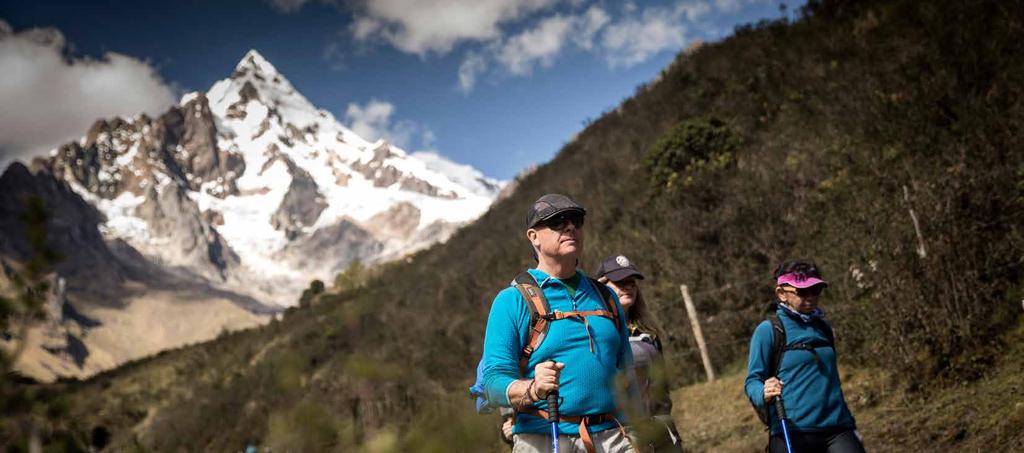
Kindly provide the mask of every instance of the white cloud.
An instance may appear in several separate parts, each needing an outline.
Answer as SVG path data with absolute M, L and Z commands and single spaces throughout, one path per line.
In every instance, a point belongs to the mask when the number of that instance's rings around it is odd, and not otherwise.
M 572 29 L 574 20 L 560 15 L 555 16 L 543 19 L 535 28 L 525 31 L 509 39 L 502 45 L 496 56 L 497 60 L 513 74 L 518 75 L 526 75 L 531 73 L 533 65 L 537 63 L 545 67 L 549 67 L 554 59 L 561 51 L 568 34 Z
M 161 114 L 176 101 L 175 93 L 148 63 L 123 54 L 107 53 L 102 59 L 66 58 L 65 38 L 58 30 L 51 28 L 31 29 L 15 33 L 6 22 L 0 20 L 0 65 L 4 74 L 0 79 L 0 146 L 0 164 L 16 158 L 26 160 L 83 135 L 96 119 L 118 115 L 131 116 L 144 112 L 151 115 Z
M 322 59 L 332 71 L 342 71 L 348 68 L 348 59 L 351 52 L 349 48 L 349 44 L 346 33 L 338 32 L 328 38 L 321 54 Z
M 661 52 L 669 50 L 680 50 L 686 43 L 687 22 L 694 22 L 710 11 L 711 7 L 706 3 L 687 3 L 678 5 L 674 8 L 650 7 L 642 10 L 639 14 L 624 18 L 607 26 L 602 35 L 601 42 L 601 51 L 605 60 L 613 67 L 622 66 L 630 66 L 641 63 Z
M 358 40 L 362 41 L 370 39 L 376 34 L 380 32 L 384 26 L 384 23 L 378 19 L 366 17 L 360 17 L 355 20 L 351 26 L 350 30 L 353 36 Z
M 581 17 L 577 19 L 578 27 L 577 32 L 573 34 L 573 40 L 576 45 L 585 50 L 591 50 L 593 46 L 593 41 L 598 32 L 610 22 L 610 17 L 602 8 L 595 6 L 591 6 Z
M 409 149 L 416 134 L 420 134 L 421 142 L 432 142 L 435 138 L 433 132 L 418 125 L 411 121 L 393 121 L 392 116 L 395 111 L 395 106 L 389 102 L 372 99 L 363 106 L 356 103 L 350 103 L 347 107 L 345 115 L 347 126 L 359 136 L 371 142 L 382 138 L 403 149 Z
M 474 88 L 478 76 L 487 70 L 487 64 L 485 58 L 476 52 L 469 52 L 464 58 L 459 68 L 458 74 L 460 90 L 464 93 L 469 93 Z
M 610 20 L 608 15 L 601 7 L 593 6 L 583 13 L 575 15 L 556 14 L 539 20 L 536 25 L 506 39 L 495 39 L 484 48 L 483 52 L 471 51 L 464 57 L 459 69 L 459 89 L 465 93 L 471 92 L 479 76 L 487 71 L 496 74 L 502 69 L 501 75 L 525 76 L 531 74 L 535 66 L 549 67 L 570 43 L 584 50 L 591 50 L 596 35 Z
M 680 3 L 673 6 L 641 7 L 631 1 L 622 5 L 619 17 L 614 18 L 602 7 L 595 5 L 574 14 L 554 14 L 537 20 L 534 24 L 515 35 L 505 38 L 495 38 L 480 50 L 469 51 L 459 67 L 459 88 L 466 94 L 474 88 L 477 80 L 485 73 L 495 76 L 529 76 L 536 67 L 551 67 L 560 54 L 573 48 L 592 53 L 605 60 L 610 67 L 631 66 L 641 63 L 664 51 L 677 51 L 685 47 L 687 25 L 703 19 L 715 6 L 706 1 Z
M 697 22 L 712 11 L 712 4 L 703 2 L 694 2 L 692 3 L 683 3 L 678 5 L 672 14 L 680 19 L 684 17 L 690 22 Z M 725 7 L 727 12 L 733 12 L 739 7 L 734 5 L 740 0 L 716 0 L 715 8 L 722 10 L 723 6 L 720 4 L 729 3 Z
M 422 137 L 422 143 L 423 147 L 428 148 L 432 148 L 437 138 L 433 131 L 428 129 L 423 132 Z
M 556 4 L 560 0 L 424 0 L 412 2 L 405 0 L 359 0 L 356 4 L 356 16 L 350 30 L 357 40 L 380 39 L 407 53 L 425 55 L 430 52 L 446 54 L 457 44 L 464 41 L 487 41 L 501 37 L 500 24 L 518 19 L 535 12 L 546 9 Z
M 458 70 L 458 89 L 467 94 L 476 87 L 481 77 L 529 76 L 538 67 L 551 67 L 562 53 L 575 49 L 590 53 L 602 59 L 611 67 L 627 67 L 642 63 L 663 52 L 676 52 L 686 47 L 688 30 L 707 30 L 711 14 L 734 13 L 748 4 L 773 0 L 682 0 L 659 6 L 631 0 L 622 3 L 587 0 L 345 0 L 266 0 L 282 11 L 293 11 L 312 1 L 341 4 L 352 13 L 352 21 L 346 31 L 356 44 L 369 45 L 385 43 L 400 51 L 423 57 L 431 53 L 445 55 L 461 44 L 465 52 Z M 331 44 L 324 54 L 329 61 L 339 56 L 338 46 Z M 617 5 L 614 11 L 604 9 L 610 5 Z

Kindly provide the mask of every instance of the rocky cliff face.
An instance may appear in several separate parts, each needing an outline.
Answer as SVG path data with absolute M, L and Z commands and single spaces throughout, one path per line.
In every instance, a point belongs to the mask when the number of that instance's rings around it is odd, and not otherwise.
M 76 183 L 89 192 L 104 199 L 114 199 L 126 191 L 138 195 L 144 193 L 154 180 L 171 179 L 195 191 L 203 190 L 214 196 L 223 197 L 237 193 L 235 181 L 244 171 L 245 163 L 239 154 L 217 147 L 216 128 L 206 96 L 198 93 L 194 98 L 180 106 L 173 107 L 159 118 L 152 119 L 145 115 L 129 120 L 119 118 L 98 120 L 83 139 L 59 147 L 52 158 L 41 162 L 57 177 Z
M 178 152 L 170 153 L 192 191 L 202 190 L 214 196 L 221 197 L 237 194 L 236 179 L 244 173 L 245 163 L 239 154 L 218 148 L 217 131 L 206 96 L 199 92 L 195 97 L 179 108 L 173 108 L 160 119 L 165 126 L 165 150 L 174 146 Z
M 303 230 L 314 225 L 327 204 L 316 183 L 308 172 L 299 167 L 286 156 L 278 154 L 275 158 L 285 162 L 291 179 L 289 186 L 277 210 L 271 218 L 271 225 L 277 230 L 284 231 L 287 238 L 293 240 L 299 237 Z
M 107 285 L 117 286 L 127 277 L 132 276 L 132 268 L 127 266 L 108 249 L 99 230 L 103 217 L 101 213 L 72 190 L 67 183 L 53 177 L 43 168 L 34 173 L 20 163 L 12 163 L 0 178 L 0 255 L 10 260 L 25 262 L 33 258 L 31 235 L 45 234 L 45 243 L 55 253 L 51 260 L 57 271 L 67 279 L 72 289 L 102 292 Z M 26 221 L 34 203 L 38 203 L 47 217 L 44 223 L 34 229 Z
M 347 265 L 356 260 L 364 260 L 368 257 L 378 256 L 385 246 L 357 223 L 348 219 L 342 219 L 334 224 L 317 230 L 313 234 L 291 242 L 275 256 L 297 270 L 305 272 L 319 272 L 326 268 L 329 272 L 325 275 L 334 275 L 344 269 Z
M 235 181 L 246 167 L 239 154 L 219 149 L 217 145 L 216 128 L 206 97 L 200 94 L 181 106 L 176 106 L 155 120 L 143 115 L 133 120 L 119 118 L 97 121 L 82 140 L 61 146 L 51 159 L 36 161 L 38 165 L 77 189 L 79 193 L 101 207 L 121 204 L 120 212 L 112 213 L 121 219 L 133 217 L 134 234 L 124 235 L 135 247 L 155 260 L 218 281 L 227 280 L 230 269 L 237 266 L 238 258 L 208 220 L 213 215 L 201 211 L 188 194 L 201 191 L 215 197 L 224 197 L 238 193 Z
M 397 204 L 386 211 L 374 215 L 364 223 L 368 231 L 380 241 L 393 241 L 406 242 L 418 230 L 421 218 L 421 211 L 411 203 L 403 202 Z
M 155 250 L 147 250 L 153 256 L 159 257 L 166 264 L 185 268 L 204 277 L 217 281 L 227 280 L 229 271 L 238 266 L 239 262 L 238 256 L 230 248 L 216 230 L 207 220 L 194 201 L 190 199 L 186 190 L 176 183 L 169 182 L 161 186 L 150 186 L 147 190 L 142 203 L 135 208 L 135 215 L 148 225 L 151 239 L 164 245 L 159 252 Z

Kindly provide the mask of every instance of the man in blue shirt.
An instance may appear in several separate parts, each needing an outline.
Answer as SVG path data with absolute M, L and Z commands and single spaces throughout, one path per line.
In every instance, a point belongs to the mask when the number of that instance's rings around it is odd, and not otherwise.
M 550 447 L 550 426 L 544 418 L 547 408 L 545 399 L 550 392 L 559 392 L 560 444 L 569 451 L 608 452 L 634 452 L 629 439 L 618 420 L 615 390 L 616 375 L 632 363 L 628 333 L 620 305 L 613 294 L 615 314 L 610 313 L 598 285 L 576 268 L 583 249 L 585 208 L 564 195 L 548 194 L 537 200 L 528 210 L 526 237 L 531 243 L 538 263 L 536 268 L 528 270 L 545 297 L 552 313 L 562 312 L 562 316 L 550 322 L 545 338 L 522 365 L 520 361 L 530 338 L 531 311 L 520 291 L 514 287 L 505 288 L 495 297 L 488 319 L 484 347 L 483 383 L 489 400 L 517 410 L 514 429 L 514 452 L 543 452 Z

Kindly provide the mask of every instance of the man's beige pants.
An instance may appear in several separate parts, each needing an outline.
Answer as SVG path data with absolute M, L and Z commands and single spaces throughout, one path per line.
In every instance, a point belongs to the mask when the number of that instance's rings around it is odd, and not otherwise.
M 633 448 L 628 438 L 624 436 L 620 430 L 615 428 L 591 433 L 596 453 L 637 453 Z M 513 434 L 513 453 L 551 453 L 551 435 L 546 435 L 530 433 Z M 559 453 L 586 453 L 586 449 L 579 435 L 569 435 L 561 434 L 559 438 Z

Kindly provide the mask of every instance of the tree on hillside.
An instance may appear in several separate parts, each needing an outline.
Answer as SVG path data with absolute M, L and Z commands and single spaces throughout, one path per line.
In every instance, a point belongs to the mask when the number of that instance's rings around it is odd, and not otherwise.
M 0 334 L 14 347 L 0 351 L 0 407 L 4 408 L 5 418 L 0 421 L 0 437 L 10 443 L 6 448 L 31 450 L 44 445 L 58 445 L 65 451 L 85 451 L 84 444 L 69 431 L 63 428 L 61 419 L 68 410 L 66 400 L 61 396 L 38 391 L 17 376 L 14 366 L 27 346 L 29 330 L 33 324 L 46 316 L 45 306 L 51 290 L 52 268 L 61 257 L 47 244 L 47 226 L 49 216 L 42 200 L 37 197 L 28 197 L 24 202 L 24 211 L 21 219 L 31 255 L 24 264 L 0 262 L 5 279 L 4 285 L 0 290 Z

